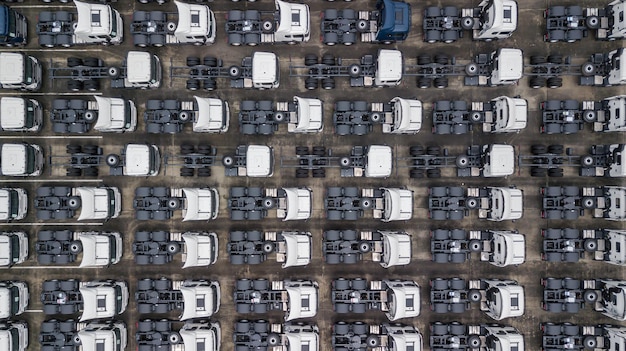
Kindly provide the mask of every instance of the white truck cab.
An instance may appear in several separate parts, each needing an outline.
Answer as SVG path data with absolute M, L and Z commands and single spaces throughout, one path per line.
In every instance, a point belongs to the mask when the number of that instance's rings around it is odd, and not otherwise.
M 524 65 L 523 60 L 523 53 L 521 49 L 506 48 L 502 48 L 491 53 L 491 73 L 489 81 L 489 86 L 511 85 L 515 84 L 522 78 Z
M 216 36 L 216 20 L 214 14 L 207 5 L 185 3 L 180 1 L 174 1 L 178 11 L 178 23 L 174 32 L 175 39 L 181 43 L 192 43 L 196 45 L 209 44 L 213 44 Z
M 267 52 L 255 52 L 252 57 L 252 84 L 254 88 L 263 90 L 264 89 L 275 89 L 279 87 L 280 83 L 280 70 L 278 57 L 275 53 Z
M 486 214 L 486 219 L 492 221 L 515 220 L 521 218 L 523 213 L 523 195 L 522 190 L 514 188 L 498 187 L 488 187 L 489 193 L 488 199 L 489 203 L 489 207 Z
M 26 309 L 29 303 L 29 289 L 25 282 L 21 281 L 0 281 L 0 319 L 4 320 L 22 314 Z
M 365 177 L 384 178 L 391 176 L 393 159 L 391 146 L 381 145 L 372 145 L 367 148 L 365 171 Z
M 282 236 L 284 239 L 285 249 L 286 253 L 285 260 L 282 264 L 282 268 L 285 268 L 297 266 L 305 266 L 310 263 L 312 255 L 312 237 L 310 232 L 283 232 Z
M 279 42 L 286 42 L 290 43 L 301 42 L 308 42 L 310 38 L 310 15 L 309 6 L 304 4 L 290 3 L 279 0 L 275 0 L 276 9 L 279 13 L 280 20 L 278 21 L 278 25 L 274 33 L 274 41 Z
M 420 307 L 420 287 L 415 281 L 407 281 L 385 280 L 384 282 L 387 287 L 387 292 L 389 300 L 388 304 L 389 310 L 385 314 L 390 321 L 395 321 L 404 318 L 413 318 L 419 316 L 421 310 Z
M 319 351 L 319 331 L 317 326 L 298 324 L 285 324 L 283 330 L 283 334 L 287 348 L 290 351 L 300 350 Z M 282 346 L 283 349 L 286 346 Z
M 123 21 L 120 13 L 109 5 L 105 4 L 98 4 L 79 1 L 74 1 L 78 15 L 78 19 L 75 25 L 73 40 L 75 44 L 95 44 L 99 43 L 106 44 L 120 44 L 123 40 Z
M 0 130 L 14 132 L 37 132 L 41 130 L 43 122 L 43 110 L 40 103 L 37 100 L 23 97 L 2 97 L 0 100 Z
M 127 333 L 127 327 L 123 322 L 115 321 L 111 323 L 99 322 L 88 323 L 84 328 L 79 330 L 77 334 L 80 340 L 82 351 L 122 351 L 126 350 L 128 334 Z
M 106 220 L 118 217 L 121 211 L 121 202 L 122 204 L 121 193 L 117 187 L 80 187 L 72 189 L 73 194 L 80 196 L 81 209 L 80 210 L 79 221 L 86 220 Z
M 409 264 L 411 261 L 412 248 L 411 247 L 411 237 L 408 233 L 404 232 L 381 231 L 383 239 L 383 247 L 382 258 L 379 264 L 384 268 L 388 268 L 390 267 Z
M 183 296 L 184 304 L 183 310 L 180 319 L 182 321 L 201 318 L 208 318 L 219 311 L 221 298 L 220 286 L 218 282 L 214 281 L 209 282 L 205 281 L 185 281 L 180 288 L 180 290 Z
M 42 173 L 44 165 L 44 157 L 42 149 L 39 145 L 35 144 L 21 143 L 6 143 L 1 145 L 0 158 L 0 174 L 4 176 L 14 176 L 18 177 L 25 176 L 38 176 Z
M 493 126 L 491 131 L 494 133 L 504 133 L 519 132 L 525 128 L 527 124 L 528 112 L 528 105 L 526 100 L 519 98 L 513 98 L 502 96 L 491 100 L 494 106 L 493 113 Z
M 35 57 L 15 52 L 2 52 L 0 55 L 0 88 L 5 89 L 13 89 L 33 91 L 39 90 L 42 83 L 42 68 L 41 64 Z
M 109 319 L 126 311 L 129 299 L 129 292 L 127 283 L 123 281 L 95 281 L 89 282 L 81 283 L 79 290 L 83 300 L 83 309 L 80 321 L 87 321 L 97 319 Z
M 493 324 L 484 325 L 484 328 L 487 334 L 486 338 L 489 340 L 489 347 L 485 350 L 492 351 L 500 350 L 505 351 L 512 351 L 516 350 L 521 351 L 525 350 L 524 336 L 516 329 L 512 327 Z
M 288 303 L 287 312 L 285 315 L 285 321 L 290 321 L 295 319 L 308 318 L 312 318 L 316 316 L 319 302 L 318 293 L 319 288 L 317 282 L 307 281 L 284 281 L 284 287 L 288 296 Z
M 605 200 L 609 210 L 606 211 L 604 216 L 606 220 L 617 221 L 626 221 L 626 187 L 612 186 L 605 186 Z
M 220 133 L 228 132 L 230 115 L 229 106 L 227 102 L 223 100 L 215 98 L 205 98 L 194 96 L 197 107 L 193 121 L 193 132 Z
M 160 168 L 160 152 L 157 145 L 151 144 L 127 144 L 124 149 L 123 156 L 124 154 L 124 168 L 123 166 L 124 175 L 131 176 L 154 176 L 158 175 Z
M 491 231 L 491 238 L 489 241 L 491 251 L 489 255 L 489 263 L 498 267 L 504 267 L 512 265 L 519 265 L 525 262 L 525 236 L 516 232 L 508 231 Z
M 184 196 L 183 209 L 183 221 L 191 221 L 202 220 L 206 221 L 215 219 L 218 215 L 219 205 L 219 195 L 217 189 L 213 188 L 183 188 L 182 191 Z
M 611 144 L 609 147 L 609 151 L 613 158 L 613 160 L 609 166 L 609 177 L 626 177 L 626 144 Z
M 517 27 L 518 19 L 518 6 L 516 1 L 510 0 L 483 0 L 479 5 L 480 10 L 479 27 L 473 31 L 473 39 L 478 40 L 485 40 L 489 41 L 495 39 L 504 39 L 510 37 Z
M 279 199 L 278 213 L 279 212 L 278 217 L 284 221 L 295 220 L 306 220 L 310 218 L 312 210 L 312 193 L 310 189 L 306 188 L 283 188 L 285 195 L 284 199 Z M 280 205 L 284 201 L 284 207 Z
M 626 131 L 626 95 L 620 95 L 607 98 L 603 100 L 606 106 L 604 110 L 598 111 L 603 118 L 604 122 L 596 122 L 601 125 L 599 129 L 594 127 L 594 130 L 599 130 L 607 132 L 613 132 Z
M 385 222 L 405 220 L 409 220 L 412 218 L 413 210 L 413 193 L 411 190 L 396 188 L 380 188 L 383 192 L 383 212 L 382 221 Z
M 219 249 L 218 244 L 218 238 L 216 233 L 192 232 L 187 232 L 182 234 L 182 238 L 184 242 L 184 250 L 185 256 L 183 268 L 204 266 L 208 266 L 216 263 L 218 256 Z
M 82 259 L 79 267 L 86 268 L 105 267 L 119 262 L 122 256 L 122 238 L 119 232 L 80 232 L 75 234 L 81 242 L 82 248 Z
M 388 123 L 386 117 L 382 129 L 383 133 L 394 134 L 416 134 L 421 130 L 422 122 L 422 103 L 418 100 L 405 99 L 398 97 L 394 97 L 390 102 L 392 109 L 391 115 Z
M 404 69 L 402 56 L 402 52 L 398 50 L 381 49 L 378 54 L 376 66 L 376 71 L 374 81 L 374 85 L 378 87 L 391 86 L 395 86 L 400 85 Z
M 310 98 L 303 98 L 295 96 L 294 100 L 297 110 L 294 117 L 293 115 L 288 125 L 288 131 L 295 133 L 312 133 L 321 132 L 323 129 L 323 105 L 322 100 Z M 294 115 L 294 111 L 290 114 Z
M 97 104 L 98 118 L 93 128 L 98 131 L 103 132 L 131 132 L 136 130 L 137 124 L 137 110 L 133 101 L 120 98 L 103 97 L 99 96 L 94 96 Z
M 604 260 L 608 263 L 618 265 L 626 266 L 626 250 L 621 248 L 626 248 L 626 230 L 618 230 L 608 229 L 604 238 L 605 242 L 605 246 L 608 252 L 608 256 L 606 253 Z
M 626 51 L 623 47 L 609 52 L 608 56 L 610 61 L 609 65 L 610 68 L 608 78 L 608 85 L 611 86 L 618 85 L 622 85 L 626 84 Z M 622 17 L 624 15 L 622 10 Z
M 0 267 L 10 267 L 16 264 L 23 263 L 28 256 L 29 249 L 28 238 L 25 232 L 0 232 Z
M 273 148 L 265 145 L 248 145 L 246 152 L 246 175 L 249 177 L 271 177 L 273 173 L 274 157 Z
M 29 343 L 28 332 L 28 324 L 23 321 L 6 321 L 4 322 L 0 322 L 0 349 L 14 351 L 26 351 Z
M 505 177 L 514 174 L 515 162 L 514 148 L 512 145 L 496 144 L 482 145 L 483 173 L 482 171 L 484 177 Z
M 515 281 L 511 280 L 485 279 L 481 281 L 486 284 L 485 293 L 486 302 L 486 307 L 484 311 L 487 315 L 495 320 L 500 320 L 513 317 L 519 317 L 523 315 L 525 309 L 524 288 Z
M 219 323 L 195 322 L 186 322 L 179 331 L 185 351 L 199 351 L 203 350 L 208 351 L 219 351 L 221 346 L 221 328 Z
M 28 208 L 28 197 L 25 189 L 21 188 L 0 188 L 0 221 L 22 220 L 26 216 Z
M 626 281 L 622 280 L 616 280 L 602 279 L 603 286 L 600 300 L 601 304 L 601 313 L 610 318 L 621 321 L 626 321 Z
M 124 79 L 124 86 L 128 88 L 156 89 L 161 86 L 162 72 L 162 68 L 158 57 L 147 52 L 135 51 L 129 51 L 125 62 L 126 68 L 126 75 Z

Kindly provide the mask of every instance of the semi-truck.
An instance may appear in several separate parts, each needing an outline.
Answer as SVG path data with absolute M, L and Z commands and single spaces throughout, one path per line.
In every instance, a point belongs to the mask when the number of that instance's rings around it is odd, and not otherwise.
M 0 5 L 0 45 L 9 47 L 14 46 L 24 46 L 27 42 L 27 18 L 19 12 L 6 5 Z
M 2 52 L 0 55 L 0 88 L 5 89 L 10 89 L 26 91 L 36 91 L 40 89 L 42 82 L 42 66 L 39 60 L 33 56 L 27 55 L 23 53 L 15 52 Z
M 26 283 L 22 281 L 0 281 L 0 319 L 5 320 L 24 313 L 29 303 L 29 289 Z
M 14 177 L 35 177 L 41 175 L 44 165 L 44 156 L 42 148 L 38 144 L 22 143 L 6 143 L 1 145 L 0 158 L 0 175 Z
M 24 262 L 28 256 L 29 251 L 28 238 L 26 232 L 16 231 L 14 232 L 0 232 L 0 267 L 10 267 L 16 264 L 19 264 Z
M 26 190 L 22 188 L 0 188 L 0 221 L 4 221 L 21 220 L 26 216 L 28 208 L 28 198 Z
M 0 130 L 10 132 L 37 132 L 42 129 L 43 119 L 43 109 L 38 100 L 22 97 L 12 97 L 6 96 L 1 98 L 0 99 Z

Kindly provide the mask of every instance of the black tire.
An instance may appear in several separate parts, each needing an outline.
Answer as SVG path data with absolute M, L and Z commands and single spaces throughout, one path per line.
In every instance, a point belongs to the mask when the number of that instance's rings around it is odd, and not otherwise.
M 83 86 L 82 82 L 81 81 L 73 80 L 69 80 L 67 83 L 68 90 L 76 92 L 82 90 Z
M 75 144 L 68 144 L 66 147 L 66 152 L 69 154 L 80 153 L 82 152 L 82 148 L 81 145 Z
M 558 88 L 562 86 L 562 78 L 558 77 L 552 77 L 547 79 L 547 84 L 548 88 L 555 89 L 553 88 Z
M 438 77 L 440 78 L 435 78 L 433 82 L 434 87 L 440 89 L 447 88 L 448 86 L 448 79 L 444 77 Z
M 83 63 L 82 59 L 75 57 L 68 57 L 67 60 L 67 66 L 71 68 L 72 67 L 81 66 Z
M 83 63 L 85 66 L 92 67 L 99 67 L 101 66 L 101 62 L 98 58 L 92 57 L 88 57 L 83 59 Z
M 426 149 L 426 154 L 435 156 L 439 156 L 441 151 L 439 146 L 428 146 Z
M 531 77 L 529 81 L 529 85 L 530 87 L 535 89 L 545 87 L 546 83 L 546 79 L 542 77 Z
M 443 65 L 447 65 L 449 62 L 449 58 L 447 55 L 439 54 L 437 55 L 435 55 L 434 60 L 437 64 Z
M 191 56 L 186 58 L 186 65 L 189 67 L 200 65 L 200 61 L 201 62 L 199 57 Z
M 318 57 L 314 54 L 306 54 L 304 58 L 304 62 L 305 66 L 312 66 L 318 64 Z
M 441 178 L 441 169 L 437 168 L 433 169 L 428 169 L 426 174 L 428 178 Z
M 306 169 L 297 168 L 295 174 L 296 178 L 308 178 L 309 174 L 309 171 Z
M 530 57 L 530 64 L 533 65 L 537 65 L 546 63 L 546 59 L 544 56 L 534 55 Z
M 548 176 L 551 177 L 556 177 L 558 178 L 563 177 L 563 169 L 561 168 L 551 168 L 549 169 L 548 170 Z
M 193 91 L 198 90 L 200 86 L 200 81 L 197 79 L 188 79 L 186 82 L 186 88 Z
M 417 61 L 418 65 L 424 65 L 432 63 L 432 61 L 431 56 L 427 55 L 421 55 L 417 57 Z
M 98 91 L 100 88 L 100 84 L 99 80 L 91 79 L 84 81 L 83 84 L 84 89 L 85 89 L 92 92 Z
M 423 77 L 419 77 L 417 80 L 417 87 L 423 89 L 425 89 L 431 87 L 432 81 L 432 79 L 431 78 Z
M 420 156 L 424 154 L 424 150 L 423 146 L 419 145 L 414 145 L 410 147 L 409 152 L 412 157 Z
M 554 64 L 562 64 L 563 62 L 563 58 L 562 56 L 557 54 L 552 54 L 554 55 L 550 55 L 547 57 L 547 61 Z
M 548 151 L 548 153 L 560 155 L 563 154 L 564 150 L 564 146 L 559 144 L 555 144 L 553 145 L 549 145 L 547 149 Z
M 411 169 L 409 173 L 409 177 L 413 179 L 419 179 L 424 177 L 424 170 L 422 169 Z
M 98 168 L 94 167 L 91 167 L 84 169 L 83 174 L 87 177 L 97 177 L 99 173 Z
M 532 167 L 530 173 L 532 177 L 545 177 L 547 173 L 547 170 L 544 168 L 536 167 Z
M 82 170 L 78 168 L 76 168 L 68 167 L 66 170 L 66 176 L 71 177 L 78 177 L 82 175 Z

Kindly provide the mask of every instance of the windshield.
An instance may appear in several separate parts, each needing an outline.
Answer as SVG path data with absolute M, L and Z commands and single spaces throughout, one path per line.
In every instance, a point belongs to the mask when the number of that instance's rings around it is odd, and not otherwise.
M 153 55 L 150 62 L 151 68 L 151 78 L 150 83 L 156 83 L 157 81 L 157 62 L 155 57 Z
M 115 285 L 114 287 L 116 299 L 115 306 L 116 315 L 122 313 L 122 289 L 119 285 Z
M 28 58 L 24 56 L 24 83 L 29 84 L 33 82 L 33 65 L 32 61 Z
M 10 288 L 11 296 L 11 315 L 15 315 L 19 313 L 20 306 L 19 289 L 18 287 L 14 286 Z
M 124 118 L 125 128 L 130 128 L 131 124 L 132 117 L 131 114 L 131 105 L 130 100 L 125 100 L 124 103 L 125 106 L 124 111 Z
M 30 128 L 34 127 L 35 119 L 35 107 L 32 101 L 28 100 L 26 101 L 25 122 L 25 126 L 26 128 Z
M 109 247 L 110 254 L 109 257 L 111 262 L 113 262 L 116 258 L 117 247 L 117 243 L 114 236 L 110 236 Z
M 17 328 L 10 328 L 11 340 L 12 342 L 11 347 L 11 351 L 19 351 L 20 349 L 20 337 Z
M 35 172 L 35 159 L 36 161 L 35 149 L 31 146 L 30 145 L 25 147 L 26 155 L 26 174 L 31 174 Z
M 19 260 L 20 256 L 20 239 L 17 235 L 13 235 L 10 239 L 11 247 L 11 259 L 13 263 L 15 263 Z
M 108 213 L 107 217 L 108 217 L 112 216 L 115 212 L 115 195 L 112 189 L 107 189 L 107 193 L 109 201 L 109 206 Z
M 112 11 L 111 14 L 111 30 L 110 37 L 116 37 L 117 35 L 117 13 L 114 11 Z
M 19 214 L 19 196 L 16 190 L 9 190 L 9 209 L 10 217 L 13 218 L 17 217 Z

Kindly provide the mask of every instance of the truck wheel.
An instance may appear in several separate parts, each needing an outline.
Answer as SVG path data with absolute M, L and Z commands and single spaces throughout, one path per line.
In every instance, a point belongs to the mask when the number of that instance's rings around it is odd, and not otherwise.
M 342 37 L 343 44 L 347 46 L 353 45 L 356 41 L 356 34 L 352 32 L 347 32 L 349 33 L 344 33 Z
M 307 178 L 309 175 L 309 173 L 307 169 L 303 169 L 298 168 L 296 171 L 295 177 L 298 178 Z
M 190 67 L 196 66 L 200 64 L 200 58 L 193 56 L 191 56 L 186 58 L 186 64 L 189 68 Z
M 312 66 L 318 64 L 318 57 L 314 54 L 306 54 L 304 58 L 304 62 L 305 66 Z
M 142 34 L 134 34 L 133 37 L 134 45 L 140 47 L 147 47 L 148 43 L 148 38 L 146 35 Z
M 204 79 L 203 82 L 203 89 L 208 91 L 212 91 L 216 89 L 216 83 L 215 79 L 210 78 L 208 79 Z
M 235 46 L 239 46 L 243 44 L 244 38 L 241 34 L 237 33 L 229 33 L 228 36 L 228 41 L 229 45 Z
M 324 54 L 321 61 L 323 65 L 334 66 L 336 63 L 335 57 L 331 54 Z
M 152 21 L 161 22 L 165 22 L 166 20 L 166 16 L 164 12 L 162 11 L 151 11 L 150 14 L 150 18 Z
M 100 65 L 100 61 L 98 58 L 92 57 L 88 57 L 83 59 L 83 63 L 85 66 L 92 67 L 99 67 Z
M 530 77 L 529 85 L 530 87 L 536 89 L 544 87 L 546 84 L 546 79 L 542 77 L 532 77 L 531 79 Z
M 467 65 L 466 64 L 465 71 L 468 76 L 474 76 L 478 74 L 478 65 L 475 63 L 471 63 Z
M 441 178 L 441 170 L 438 168 L 434 169 L 428 169 L 426 174 L 428 178 Z
M 458 32 L 455 30 L 447 30 L 443 32 L 443 39 L 444 43 L 452 43 L 458 40 L 459 36 Z
M 446 65 L 449 63 L 449 59 L 447 55 L 439 54 L 437 55 L 435 55 L 434 59 L 436 64 L 442 65 Z
M 45 47 L 51 48 L 55 46 L 54 44 L 55 42 L 54 37 L 51 35 L 43 35 L 43 34 L 39 36 L 39 45 Z
M 253 33 L 249 33 L 244 36 L 246 44 L 250 46 L 255 46 L 259 44 L 260 42 L 260 35 L 258 34 Z
M 447 88 L 448 86 L 448 79 L 443 77 L 439 77 L 441 78 L 435 78 L 433 83 L 435 88 L 441 89 L 443 88 Z
M 68 167 L 66 170 L 66 176 L 71 177 L 78 177 L 82 175 L 82 170 L 78 168 L 76 168 Z
M 192 177 L 194 174 L 194 169 L 192 168 L 182 167 L 180 170 L 180 176 L 183 177 Z
M 585 110 L 583 113 L 583 120 L 588 123 L 595 122 L 597 117 L 596 112 L 592 110 Z
M 314 90 L 318 88 L 318 82 L 316 79 L 312 78 L 306 78 L 305 81 L 305 88 L 308 90 Z
M 431 78 L 421 77 L 420 76 L 417 80 L 417 87 L 423 89 L 429 88 L 431 86 L 432 80 Z
M 424 153 L 424 149 L 422 145 L 412 145 L 414 146 L 410 146 L 409 151 L 410 156 L 413 157 L 422 156 Z
M 559 55 L 553 54 L 555 55 L 550 55 L 547 57 L 547 61 L 554 64 L 562 64 L 563 62 L 563 57 L 560 55 Z
M 551 17 L 560 17 L 565 16 L 566 13 L 565 8 L 564 6 L 553 6 L 548 9 L 548 16 Z
M 70 80 L 67 82 L 68 90 L 75 92 L 77 92 L 81 90 L 82 88 L 82 82 L 80 81 L 74 80 Z
M 160 47 L 164 46 L 165 42 L 165 36 L 160 34 L 155 34 L 150 36 L 150 41 L 153 47 Z
M 409 173 L 409 177 L 413 179 L 417 179 L 425 177 L 424 176 L 424 170 L 422 169 L 411 169 Z
M 98 80 L 92 79 L 84 81 L 83 85 L 86 90 L 94 92 L 100 89 L 100 85 Z
M 186 88 L 190 90 L 194 91 L 199 89 L 199 84 L 200 84 L 199 80 L 195 79 L 190 79 L 186 81 Z
M 441 40 L 441 35 L 439 31 L 435 30 L 428 30 L 427 32 L 426 30 L 424 37 L 424 41 L 428 43 L 435 43 Z
M 328 90 L 334 89 L 335 87 L 335 82 L 333 78 L 326 78 L 322 81 L 322 85 L 323 89 Z
M 230 10 L 228 13 L 227 21 L 239 21 L 243 19 L 244 19 L 244 15 L 242 11 L 240 10 Z
M 132 18 L 133 22 L 141 22 L 151 19 L 146 11 L 136 11 L 135 13 L 134 11 Z
M 595 67 L 592 62 L 588 62 L 584 64 L 583 64 L 581 68 L 582 74 L 585 76 L 591 76 L 595 74 Z
M 562 85 L 562 78 L 558 77 L 552 77 L 547 80 L 547 86 L 552 89 L 561 87 Z
M 463 17 L 461 21 L 461 27 L 465 30 L 470 30 L 473 28 L 474 24 L 474 19 L 471 17 Z
M 553 145 L 549 145 L 547 149 L 548 151 L 548 153 L 559 155 L 563 154 L 564 148 L 564 146 L 559 144 L 555 144 Z
M 430 6 L 432 7 L 427 7 L 425 11 L 425 16 L 429 18 L 433 18 L 440 17 L 441 15 L 441 9 L 438 7 Z
M 305 146 L 297 146 L 295 151 L 297 156 L 307 155 L 309 152 L 309 148 Z
M 332 32 L 328 32 L 323 34 L 323 41 L 325 45 L 334 46 L 338 41 L 338 37 L 337 33 Z
M 432 63 L 431 56 L 427 55 L 420 55 L 417 57 L 417 61 L 418 65 L 426 65 Z
M 563 169 L 561 168 L 550 168 L 552 169 L 548 169 L 548 176 L 550 177 L 554 177 L 558 178 L 563 177 Z
M 90 167 L 85 169 L 84 170 L 84 176 L 89 177 L 98 177 L 99 172 L 97 167 Z
M 536 167 L 532 167 L 530 173 L 532 178 L 533 177 L 545 177 L 547 173 L 546 169 L 544 168 Z
M 534 155 L 539 155 L 544 154 L 546 153 L 546 149 L 545 145 L 537 144 L 531 146 L 531 153 Z
M 600 24 L 600 21 L 598 16 L 589 16 L 588 18 L 587 16 L 586 22 L 587 26 L 592 29 L 596 29 L 599 28 Z
M 72 67 L 82 66 L 83 62 L 80 58 L 74 57 L 68 57 L 67 60 L 67 66 L 71 68 Z
M 235 79 L 239 78 L 241 74 L 241 70 L 240 67 L 234 65 L 230 67 L 229 66 L 228 73 L 231 79 Z
M 530 57 L 530 64 L 533 65 L 537 65 L 546 63 L 546 59 L 544 56 L 534 55 Z
M 357 21 L 356 26 L 358 32 L 367 32 L 369 29 L 369 24 L 367 20 L 361 19 Z

